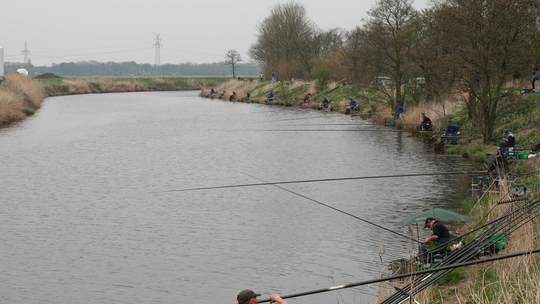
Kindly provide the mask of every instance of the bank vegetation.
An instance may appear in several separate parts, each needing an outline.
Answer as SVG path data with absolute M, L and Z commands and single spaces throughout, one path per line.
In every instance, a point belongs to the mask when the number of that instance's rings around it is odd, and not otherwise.
M 252 47 L 250 54 L 261 65 L 266 78 L 276 75 L 279 80 L 316 79 L 322 88 L 332 81 L 344 80 L 348 83 L 364 86 L 377 85 L 387 107 L 392 111 L 398 105 L 404 105 L 407 110 L 426 103 L 442 104 L 457 96 L 465 106 L 469 124 L 481 132 L 483 143 L 488 143 L 497 137 L 495 131 L 501 103 L 508 95 L 508 89 L 529 81 L 533 70 L 538 66 L 540 58 L 539 35 L 539 2 L 535 0 L 447 0 L 437 1 L 425 10 L 417 11 L 410 0 L 379 0 L 369 12 L 368 17 L 361 25 L 349 31 L 338 29 L 322 30 L 308 17 L 304 6 L 293 2 L 276 6 L 258 28 L 257 40 Z
M 40 83 L 25 76 L 17 75 L 8 75 L 0 85 L 0 127 L 8 126 L 34 114 L 36 110 L 40 108 L 44 98 L 45 98 L 43 87 Z
M 228 80 L 228 78 L 185 78 L 177 77 L 155 78 L 73 78 L 61 78 L 49 73 L 42 79 L 33 79 L 26 76 L 15 74 L 9 74 L 0 85 L 0 127 L 10 126 L 32 115 L 40 108 L 45 97 L 49 97 L 80 94 L 127 92 L 172 91 L 199 90 L 204 87 L 216 86 Z

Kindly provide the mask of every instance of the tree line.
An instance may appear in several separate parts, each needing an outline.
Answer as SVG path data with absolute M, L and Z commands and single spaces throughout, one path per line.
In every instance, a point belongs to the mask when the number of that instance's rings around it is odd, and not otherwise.
M 166 64 L 162 65 L 157 68 L 153 65 L 149 64 L 139 64 L 133 61 L 127 62 L 109 62 L 84 61 L 80 62 L 70 62 L 55 64 L 51 66 L 27 66 L 21 63 L 6 63 L 6 73 L 14 73 L 19 68 L 24 67 L 28 69 L 32 75 L 37 75 L 47 73 L 52 73 L 60 76 L 69 77 L 83 77 L 102 76 L 125 77 L 148 76 L 211 77 L 230 77 L 231 73 L 230 69 L 225 62 L 198 64 L 193 63 L 173 64 Z M 260 69 L 257 63 L 237 63 L 235 74 L 243 76 L 253 77 L 260 75 Z
M 321 30 L 309 18 L 302 4 L 291 2 L 274 7 L 267 18 L 260 24 L 256 41 L 250 51 L 251 57 L 259 62 L 265 75 L 277 74 L 279 79 L 317 79 L 321 82 L 332 80 L 345 80 L 350 83 L 365 85 L 376 85 L 386 97 L 385 103 L 393 109 L 398 105 L 414 105 L 420 102 L 441 102 L 449 96 L 463 96 L 470 122 L 481 130 L 485 143 L 493 139 L 498 107 L 507 94 L 507 88 L 513 80 L 530 79 L 540 62 L 540 21 L 540 0 L 435 0 L 429 8 L 420 11 L 413 8 L 413 0 L 378 0 L 362 24 L 349 31 L 339 29 Z M 418 82 L 422 84 L 422 95 L 418 95 L 415 89 Z

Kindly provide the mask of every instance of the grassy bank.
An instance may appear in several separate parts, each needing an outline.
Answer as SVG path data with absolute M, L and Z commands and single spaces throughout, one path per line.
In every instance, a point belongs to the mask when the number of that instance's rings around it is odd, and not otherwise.
M 506 261 L 455 270 L 442 280 L 418 296 L 422 303 L 457 303 L 480 304 L 503 303 L 540 303 L 540 257 L 536 255 L 511 259 Z M 540 159 L 532 159 L 522 162 L 517 162 L 511 165 L 510 169 L 514 174 L 523 176 L 511 179 L 503 179 L 499 188 L 492 188 L 490 192 L 481 199 L 471 197 L 462 202 L 472 221 L 460 230 L 466 231 L 473 227 L 481 225 L 502 215 L 511 207 L 509 204 L 499 205 L 499 201 L 508 201 L 512 192 L 519 188 L 527 187 L 530 198 L 540 198 L 540 176 L 538 172 L 540 168 Z M 507 248 L 499 254 L 503 254 L 520 251 L 525 251 L 540 247 L 540 240 L 537 235 L 540 230 L 540 220 L 536 218 L 515 231 L 510 235 Z
M 239 100 L 243 99 L 249 92 L 252 103 L 265 103 L 268 94 L 271 90 L 275 96 L 273 104 L 283 106 L 298 106 L 304 97 L 304 93 L 311 93 L 313 96 L 308 108 L 316 109 L 320 101 L 325 97 L 329 98 L 335 111 L 340 112 L 344 112 L 351 98 L 359 101 L 360 113 L 375 113 L 381 111 L 385 111 L 390 113 L 379 101 L 383 99 L 378 92 L 372 88 L 365 88 L 353 85 L 349 85 L 337 83 L 332 83 L 323 89 L 317 86 L 316 81 L 296 81 L 292 82 L 286 81 L 282 81 L 273 83 L 269 81 L 247 80 L 242 81 L 236 80 L 231 80 L 217 86 L 204 88 L 201 92 L 201 96 L 206 97 L 210 97 L 210 88 L 214 88 L 218 95 L 222 95 L 222 99 L 228 100 L 230 95 L 235 91 Z
M 22 120 L 28 116 L 32 115 L 40 108 L 45 96 L 42 85 L 38 82 L 24 76 L 16 75 L 8 75 L 0 86 L 0 127 L 5 127 Z
M 439 140 L 448 123 L 454 123 L 461 126 L 463 134 L 458 145 L 447 146 L 446 153 L 454 155 L 459 155 L 478 162 L 486 160 L 486 155 L 495 153 L 498 142 L 494 140 L 493 144 L 483 144 L 480 129 L 468 119 L 467 113 L 459 95 L 448 98 L 443 104 L 423 103 L 411 108 L 407 108 L 401 119 L 397 121 L 392 120 L 392 111 L 384 101 L 385 97 L 375 88 L 333 83 L 322 90 L 315 81 L 297 81 L 291 82 L 285 81 L 273 83 L 268 81 L 247 80 L 247 81 L 231 80 L 216 86 L 209 86 L 201 90 L 201 96 L 210 97 L 210 88 L 214 88 L 217 93 L 212 97 L 221 96 L 223 100 L 228 100 L 230 95 L 236 92 L 238 100 L 242 100 L 249 92 L 251 101 L 255 103 L 264 103 L 269 92 L 274 91 L 274 104 L 284 106 L 298 106 L 306 92 L 313 95 L 313 100 L 308 107 L 316 109 L 324 96 L 331 100 L 334 111 L 344 112 L 351 98 L 358 101 L 360 112 L 354 115 L 369 117 L 374 123 L 390 125 L 410 132 L 416 136 L 435 142 Z M 540 142 L 540 93 L 535 94 L 521 95 L 518 89 L 509 89 L 507 98 L 503 100 L 499 107 L 499 115 L 494 133 L 502 137 L 504 130 L 511 130 L 516 137 L 518 144 L 526 148 L 530 148 Z M 416 128 L 421 120 L 421 113 L 425 113 L 434 121 L 434 132 L 418 132 Z
M 199 90 L 205 87 L 218 85 L 228 80 L 227 78 L 191 78 L 167 77 L 165 78 L 56 78 L 40 80 L 47 96 L 58 96 L 80 94 L 109 93 L 122 92 L 168 91 Z

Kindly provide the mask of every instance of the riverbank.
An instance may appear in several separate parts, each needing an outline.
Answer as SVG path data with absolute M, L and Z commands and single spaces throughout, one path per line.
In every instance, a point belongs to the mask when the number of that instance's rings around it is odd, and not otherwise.
M 294 106 L 306 108 L 317 109 L 321 100 L 326 97 L 330 100 L 334 111 L 344 113 L 351 99 L 356 99 L 359 107 L 358 111 L 352 114 L 364 117 L 375 123 L 395 127 L 409 132 L 415 136 L 433 143 L 440 141 L 444 130 L 449 123 L 458 124 L 461 128 L 462 135 L 457 145 L 448 145 L 442 150 L 452 155 L 459 155 L 477 162 L 483 162 L 488 154 L 494 154 L 498 143 L 483 144 L 480 129 L 475 124 L 470 122 L 464 105 L 459 94 L 449 98 L 443 104 L 424 103 L 407 109 L 398 121 L 392 118 L 392 111 L 384 101 L 386 97 L 374 87 L 366 87 L 337 83 L 332 83 L 323 89 L 319 87 L 315 81 L 284 81 L 276 82 L 252 80 L 231 80 L 216 86 L 209 86 L 201 90 L 201 97 L 216 98 L 227 100 L 235 92 L 237 101 L 244 100 L 249 92 L 250 96 L 249 102 L 264 104 L 268 94 L 271 90 L 274 95 L 273 105 L 286 106 Z M 518 145 L 526 149 L 531 149 L 540 142 L 540 93 L 521 95 L 519 88 L 512 88 L 507 91 L 508 97 L 503 100 L 499 106 L 499 117 L 496 124 L 495 133 L 502 137 L 504 130 L 510 130 L 515 134 Z M 422 112 L 433 120 L 433 132 L 418 132 L 417 127 L 422 118 Z M 305 93 L 309 93 L 313 95 L 311 103 L 300 105 Z M 215 92 L 212 96 L 211 87 Z
M 40 108 L 45 97 L 44 89 L 41 83 L 24 76 L 18 75 L 8 75 L 0 85 L 0 128 L 9 126 L 20 121 L 33 114 Z
M 174 91 L 197 90 L 210 86 L 216 86 L 228 80 L 227 78 L 183 78 L 179 77 L 147 78 L 142 77 L 132 78 L 103 78 L 55 78 L 38 80 L 42 83 L 45 92 L 48 97 L 83 94 L 115 93 L 118 92 L 136 92 L 159 91 Z
M 5 80 L 0 86 L 0 128 L 8 127 L 34 114 L 41 106 L 46 97 L 50 97 L 70 95 L 127 92 L 174 91 L 199 90 L 205 87 L 216 86 L 228 80 L 227 78 L 184 78 L 178 77 L 156 78 L 65 78 L 53 77 L 46 79 L 33 79 L 20 75 L 13 74 L 7 76 Z
M 391 126 L 408 131 L 413 135 L 434 144 L 440 141 L 443 129 L 450 123 L 461 125 L 462 135 L 457 145 L 446 145 L 445 153 L 459 156 L 478 162 L 484 162 L 489 154 L 496 154 L 497 142 L 484 145 L 479 129 L 469 121 L 464 105 L 457 98 L 448 100 L 444 105 L 424 104 L 408 110 L 399 121 L 394 121 L 391 115 L 392 111 L 381 101 L 385 98 L 375 89 L 349 85 L 333 84 L 321 91 L 314 82 L 279 82 L 241 81 L 233 80 L 214 88 L 216 93 L 211 95 L 209 89 L 201 90 L 201 96 L 228 100 L 232 93 L 236 92 L 237 100 L 242 101 L 250 94 L 250 102 L 265 103 L 266 97 L 271 90 L 274 94 L 274 105 L 285 106 L 299 106 L 305 92 L 312 94 L 315 100 L 306 107 L 316 109 L 319 101 L 326 97 L 331 100 L 335 111 L 344 113 L 351 97 L 358 101 L 360 109 L 355 115 L 363 116 L 378 124 Z M 417 299 L 424 303 L 488 303 L 513 302 L 532 303 L 540 302 L 540 257 L 522 257 L 508 262 L 453 271 L 442 280 L 419 295 Z M 510 165 L 509 170 L 513 176 L 510 180 L 505 178 L 497 189 L 493 189 L 481 199 L 471 197 L 462 202 L 462 208 L 470 217 L 472 221 L 457 230 L 465 232 L 503 214 L 510 205 L 497 205 L 498 202 L 505 201 L 525 186 L 531 199 L 540 197 L 540 160 L 536 157 L 525 160 L 516 160 Z M 540 141 L 540 93 L 521 95 L 518 88 L 508 89 L 508 98 L 504 99 L 500 105 L 500 114 L 496 124 L 495 134 L 503 134 L 504 130 L 511 130 L 515 136 L 520 149 L 531 151 Z M 540 246 L 540 240 L 536 237 L 540 231 L 540 220 L 535 219 L 509 235 L 507 248 L 502 253 L 528 250 Z M 434 132 L 418 132 L 416 128 L 423 112 L 434 121 Z
M 470 303 L 479 304 L 502 303 L 540 303 L 540 257 L 536 255 L 516 258 L 507 261 L 488 264 L 454 270 L 418 296 L 422 303 Z M 515 162 L 510 165 L 510 170 L 514 176 L 502 179 L 498 187 L 494 186 L 490 187 L 482 197 L 470 197 L 462 203 L 470 218 L 470 222 L 460 228 L 460 231 L 465 232 L 482 225 L 503 215 L 510 209 L 517 209 L 520 203 L 498 204 L 502 202 L 510 201 L 517 195 L 527 194 L 529 200 L 537 200 L 540 196 L 540 160 L 536 158 L 520 162 Z M 530 221 L 511 233 L 507 240 L 507 246 L 500 254 L 531 250 L 540 247 L 540 240 L 538 236 L 540 229 L 540 220 L 533 217 Z M 528 191 L 523 192 L 524 186 Z

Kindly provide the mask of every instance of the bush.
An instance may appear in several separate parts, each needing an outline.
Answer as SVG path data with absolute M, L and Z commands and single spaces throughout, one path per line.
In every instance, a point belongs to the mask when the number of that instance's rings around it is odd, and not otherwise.
M 486 153 L 481 151 L 476 151 L 478 152 L 473 152 L 471 155 L 472 160 L 476 162 L 484 162 L 486 159 Z
M 324 62 L 320 61 L 312 68 L 312 75 L 317 81 L 318 89 L 322 91 L 326 89 L 329 83 L 333 77 L 333 72 L 332 68 L 327 65 Z

